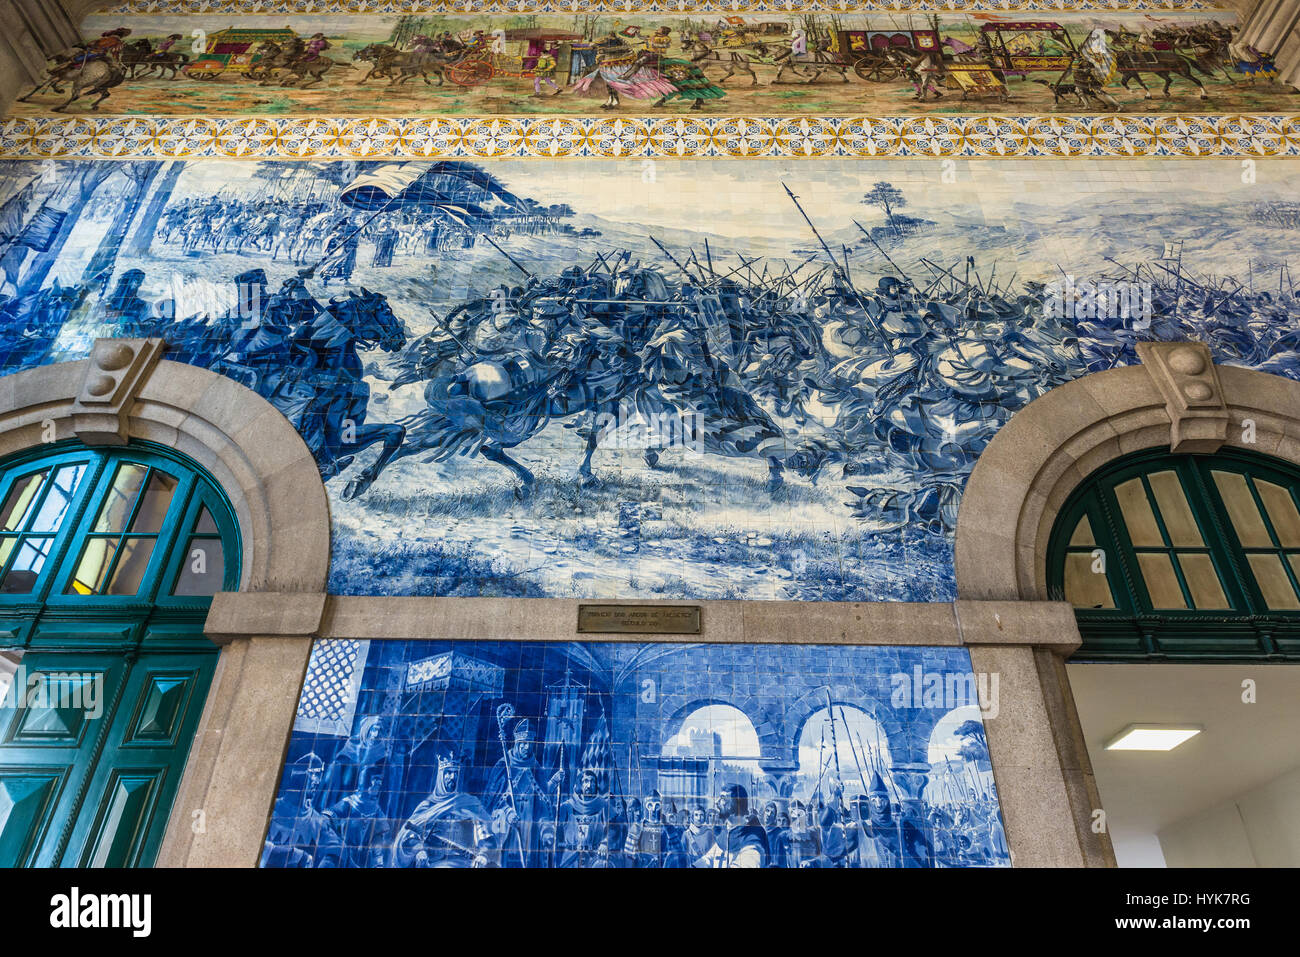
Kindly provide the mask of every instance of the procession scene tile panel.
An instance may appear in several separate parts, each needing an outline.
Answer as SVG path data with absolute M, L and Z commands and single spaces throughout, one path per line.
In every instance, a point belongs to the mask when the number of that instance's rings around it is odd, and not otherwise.
M 1220 10 L 1090 10 L 1028 14 L 1012 12 L 781 12 L 714 15 L 706 12 L 339 14 L 94 15 L 84 22 L 85 49 L 67 51 L 51 60 L 47 82 L 24 92 L 11 112 L 18 116 L 62 113 L 284 118 L 324 111 L 331 116 L 713 116 L 802 117 L 984 114 L 1037 117 L 1116 113 L 1154 115 L 1266 113 L 1294 109 L 1296 90 L 1277 81 L 1269 53 L 1239 43 L 1235 14 Z
M 1010 864 L 979 704 L 996 698 L 976 680 L 965 649 L 802 646 L 324 640 L 316 642 L 265 841 L 264 867 L 926 867 L 1004 867 Z M 337 713 L 333 725 L 321 725 L 322 700 Z
M 636 158 L 521 161 L 43 161 L 0 164 L 0 368 L 7 372 L 85 356 L 96 336 L 163 336 L 171 359 L 211 368 L 254 390 L 290 419 L 316 458 L 332 504 L 332 591 L 340 594 L 943 601 L 953 599 L 952 540 L 963 485 L 982 449 L 1013 412 L 1057 385 L 1088 373 L 1135 362 L 1138 339 L 1206 341 L 1219 361 L 1300 377 L 1294 264 L 1300 256 L 1300 164 L 1290 159 L 1127 159 L 694 161 Z

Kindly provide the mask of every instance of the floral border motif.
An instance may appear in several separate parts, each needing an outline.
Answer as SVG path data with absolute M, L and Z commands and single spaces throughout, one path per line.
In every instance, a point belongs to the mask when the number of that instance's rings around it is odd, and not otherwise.
M 321 15 L 339 14 L 554 13 L 624 13 L 643 14 L 724 13 L 728 14 L 821 12 L 828 13 L 929 11 L 1048 12 L 1099 10 L 1115 11 L 1224 10 L 1215 0 L 1044 0 L 841 0 L 643 0 L 126 0 L 97 11 L 101 15 L 213 14 L 260 14 L 277 13 Z
M 764 158 L 790 159 L 832 157 L 884 158 L 1149 157 L 1300 157 L 1300 115 L 1112 115 L 981 116 L 910 116 L 548 117 L 221 118 L 189 117 L 17 117 L 0 124 L 0 159 L 357 159 Z

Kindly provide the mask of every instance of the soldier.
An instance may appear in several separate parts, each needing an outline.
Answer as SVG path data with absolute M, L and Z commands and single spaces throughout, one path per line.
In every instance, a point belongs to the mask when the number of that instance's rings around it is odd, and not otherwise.
M 559 866 L 567 868 L 608 866 L 611 839 L 610 828 L 614 813 L 609 797 L 599 792 L 599 777 L 593 768 L 583 768 L 579 773 L 573 794 L 559 808 L 559 830 L 553 839 L 559 850 Z
M 859 832 L 857 854 L 858 866 L 875 867 L 933 867 L 933 852 L 923 832 L 910 820 L 896 814 L 890 802 L 888 789 L 877 772 L 873 772 L 868 793 L 855 801 L 855 817 Z
M 490 866 L 498 859 L 498 842 L 490 827 L 490 816 L 478 798 L 460 791 L 462 764 L 453 753 L 439 756 L 434 790 L 418 806 L 399 831 L 392 849 L 393 864 L 403 867 L 478 868 Z
M 283 789 L 273 808 L 262 861 L 263 867 L 338 867 L 343 853 L 342 842 L 325 815 L 314 806 L 325 768 L 324 762 L 314 753 L 308 753 L 293 764 L 289 771 L 287 787 Z
M 656 788 L 646 798 L 641 818 L 631 823 L 623 849 L 631 866 L 643 868 L 683 867 L 682 853 L 680 845 L 681 830 L 664 820 L 662 797 Z
M 808 809 L 802 802 L 795 800 L 789 804 L 789 827 L 783 830 L 772 850 L 777 866 L 789 868 L 819 867 L 821 851 L 820 835 L 818 829 L 811 825 Z
M 339 834 L 344 844 L 344 854 L 341 864 L 347 867 L 385 867 L 388 861 L 389 839 L 388 822 L 379 801 L 384 775 L 384 765 L 381 763 L 364 768 L 356 791 L 323 812 Z

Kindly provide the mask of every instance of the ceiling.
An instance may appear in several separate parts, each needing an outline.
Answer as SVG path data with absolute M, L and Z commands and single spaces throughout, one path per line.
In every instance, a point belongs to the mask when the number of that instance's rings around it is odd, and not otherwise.
M 1103 803 L 1112 828 L 1151 833 L 1192 814 L 1217 806 L 1300 765 L 1300 666 L 1281 664 L 1185 665 L 1163 664 L 1073 664 L 1066 666 Z M 1206 729 L 1171 752 L 1106 752 L 1105 744 L 1131 723 L 1196 724 Z M 1255 681 L 1256 704 L 1242 703 L 1244 679 Z

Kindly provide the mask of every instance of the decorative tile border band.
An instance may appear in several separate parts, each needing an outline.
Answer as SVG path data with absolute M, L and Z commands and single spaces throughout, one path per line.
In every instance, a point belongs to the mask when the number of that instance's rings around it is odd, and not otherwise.
M 987 11 L 991 13 L 1082 11 L 1159 11 L 1224 9 L 1210 0 L 1046 0 L 1037 3 L 1032 0 L 834 0 L 684 0 L 126 0 L 99 11 L 106 15 L 193 14 L 288 14 L 311 15 L 348 14 L 464 14 L 487 13 L 526 14 L 550 13 L 723 14 L 815 12 L 830 14 L 860 12 Z
M 12 118 L 0 126 L 0 158 L 55 158 L 410 159 L 630 158 L 1013 157 L 1259 157 L 1300 156 L 1300 115 L 1137 115 L 1100 116 L 806 117 L 590 117 L 231 118 L 227 119 L 122 117 Z

